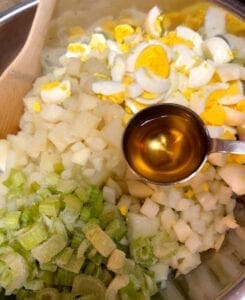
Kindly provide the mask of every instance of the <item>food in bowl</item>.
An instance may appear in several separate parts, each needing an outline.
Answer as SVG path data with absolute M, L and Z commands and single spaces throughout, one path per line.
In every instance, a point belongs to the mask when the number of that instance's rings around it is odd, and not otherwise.
M 17 135 L 9 135 L 7 139 L 0 141 L 1 156 L 0 193 L 0 284 L 6 295 L 16 294 L 18 299 L 75 299 L 79 297 L 93 299 L 148 299 L 157 293 L 158 287 L 165 288 L 170 269 L 175 270 L 176 276 L 190 272 L 201 263 L 200 253 L 209 249 L 220 249 L 228 229 L 238 227 L 233 212 L 235 205 L 234 193 L 241 195 L 245 193 L 244 179 L 245 169 L 243 156 L 217 154 L 210 156 L 209 160 L 195 177 L 186 183 L 164 187 L 145 183 L 128 169 L 121 152 L 121 137 L 125 126 L 132 115 L 145 107 L 157 103 L 176 103 L 187 106 L 200 115 L 206 124 L 212 137 L 234 139 L 243 131 L 245 120 L 243 87 L 244 74 L 243 59 L 244 39 L 238 35 L 244 23 L 220 8 L 199 3 L 191 17 L 185 12 L 164 14 L 158 7 L 153 7 L 146 15 L 133 10 L 129 19 L 103 20 L 87 31 L 83 31 L 80 27 L 73 27 L 68 30 L 66 48 L 55 50 L 45 49 L 43 59 L 44 75 L 36 80 L 32 89 L 24 99 L 25 111 L 20 123 L 20 130 Z M 233 20 L 233 29 L 227 27 L 227 19 Z M 59 64 L 55 61 L 58 52 Z

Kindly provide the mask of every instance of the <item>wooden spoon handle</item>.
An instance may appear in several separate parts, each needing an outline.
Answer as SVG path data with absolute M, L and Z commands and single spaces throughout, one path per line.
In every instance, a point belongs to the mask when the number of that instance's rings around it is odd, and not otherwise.
M 50 19 L 51 19 L 55 4 L 56 4 L 56 0 L 39 0 L 38 7 L 27 39 L 21 51 L 12 64 L 7 68 L 6 72 L 10 72 L 17 76 L 23 75 L 23 80 L 28 80 L 32 81 L 39 75 L 40 71 L 40 57 L 43 46 L 48 29 Z
M 32 87 L 32 83 L 40 74 L 41 65 L 40 56 L 44 43 L 50 20 L 57 0 L 40 0 L 29 35 L 25 44 L 21 51 L 15 59 L 3 73 L 0 78 L 0 138 L 5 138 L 9 134 L 14 134 L 18 131 L 20 119 L 23 113 L 23 98 Z

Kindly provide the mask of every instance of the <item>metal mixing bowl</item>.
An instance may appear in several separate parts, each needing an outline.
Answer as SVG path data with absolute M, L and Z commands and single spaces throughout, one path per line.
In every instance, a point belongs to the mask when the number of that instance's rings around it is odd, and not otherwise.
M 181 276 L 176 279 L 173 278 L 166 289 L 162 293 L 163 299 L 173 300 L 192 299 L 197 300 L 214 299 L 237 300 L 245 299 L 245 282 L 244 278 L 245 270 L 244 264 L 245 258 L 245 242 L 238 239 L 234 232 L 230 232 L 227 236 L 226 240 L 220 252 L 216 253 L 209 251 L 203 255 L 203 263 L 196 269 L 186 276 Z M 76 7 L 76 10 L 82 12 L 69 22 L 76 24 L 78 22 L 85 27 L 90 25 L 100 18 L 106 15 L 116 15 L 123 9 L 130 7 L 135 7 L 140 10 L 147 11 L 154 5 L 158 5 L 164 8 L 165 11 L 169 11 L 189 5 L 198 0 L 171 0 L 163 2 L 162 0 L 149 1 L 135 0 L 102 0 L 98 1 L 94 0 L 87 1 L 79 0 L 59 0 L 55 13 L 54 18 L 56 18 L 63 12 Z M 20 50 L 28 34 L 38 1 L 36 0 L 27 0 L 18 5 L 0 13 L 0 74 Z M 213 1 L 243 18 L 245 15 L 245 6 L 242 2 L 233 0 L 219 1 Z M 238 222 L 245 227 L 244 210 L 244 202 L 237 203 L 236 213 Z M 213 289 L 213 294 L 207 298 L 205 291 Z M 54 43 L 51 33 L 46 43 Z M 199 295 L 198 290 L 204 291 L 201 299 Z M 161 299 L 159 295 L 153 299 Z M 0 300 L 5 298 L 0 295 Z

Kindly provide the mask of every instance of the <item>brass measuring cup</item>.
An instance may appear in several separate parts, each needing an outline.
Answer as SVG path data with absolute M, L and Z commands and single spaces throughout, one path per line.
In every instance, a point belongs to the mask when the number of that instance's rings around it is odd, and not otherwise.
M 245 154 L 245 142 L 212 138 L 210 136 L 206 126 L 200 117 L 192 110 L 182 105 L 166 103 L 168 104 L 162 104 L 154 105 L 144 109 L 134 115 L 127 125 L 122 138 L 122 148 L 124 156 L 129 166 L 133 172 L 145 180 L 152 183 L 166 185 L 174 183 L 187 181 L 195 175 L 202 167 L 206 161 L 209 154 L 216 152 L 239 154 Z

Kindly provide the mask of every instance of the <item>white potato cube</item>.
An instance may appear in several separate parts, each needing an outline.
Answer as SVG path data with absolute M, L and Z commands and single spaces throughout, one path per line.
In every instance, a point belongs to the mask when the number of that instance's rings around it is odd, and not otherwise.
M 85 166 L 88 161 L 89 158 L 91 154 L 91 152 L 88 148 L 84 148 L 76 152 L 74 152 L 71 158 L 71 161 L 76 164 L 78 164 L 82 166 Z
M 103 196 L 104 200 L 110 203 L 115 204 L 116 200 L 116 193 L 114 189 L 110 187 L 106 186 L 104 186 L 102 192 L 103 192 Z
M 159 205 L 150 199 L 148 197 L 144 202 L 140 209 L 140 212 L 146 216 L 150 218 L 152 218 L 156 216 L 158 214 L 159 210 Z
M 177 236 L 179 241 L 181 242 L 185 242 L 192 233 L 192 231 L 189 225 L 183 220 L 178 220 L 174 226 L 173 227 L 174 230 Z
M 185 245 L 189 250 L 192 253 L 198 252 L 202 244 L 200 237 L 197 233 L 193 232 L 188 238 L 185 243 Z

